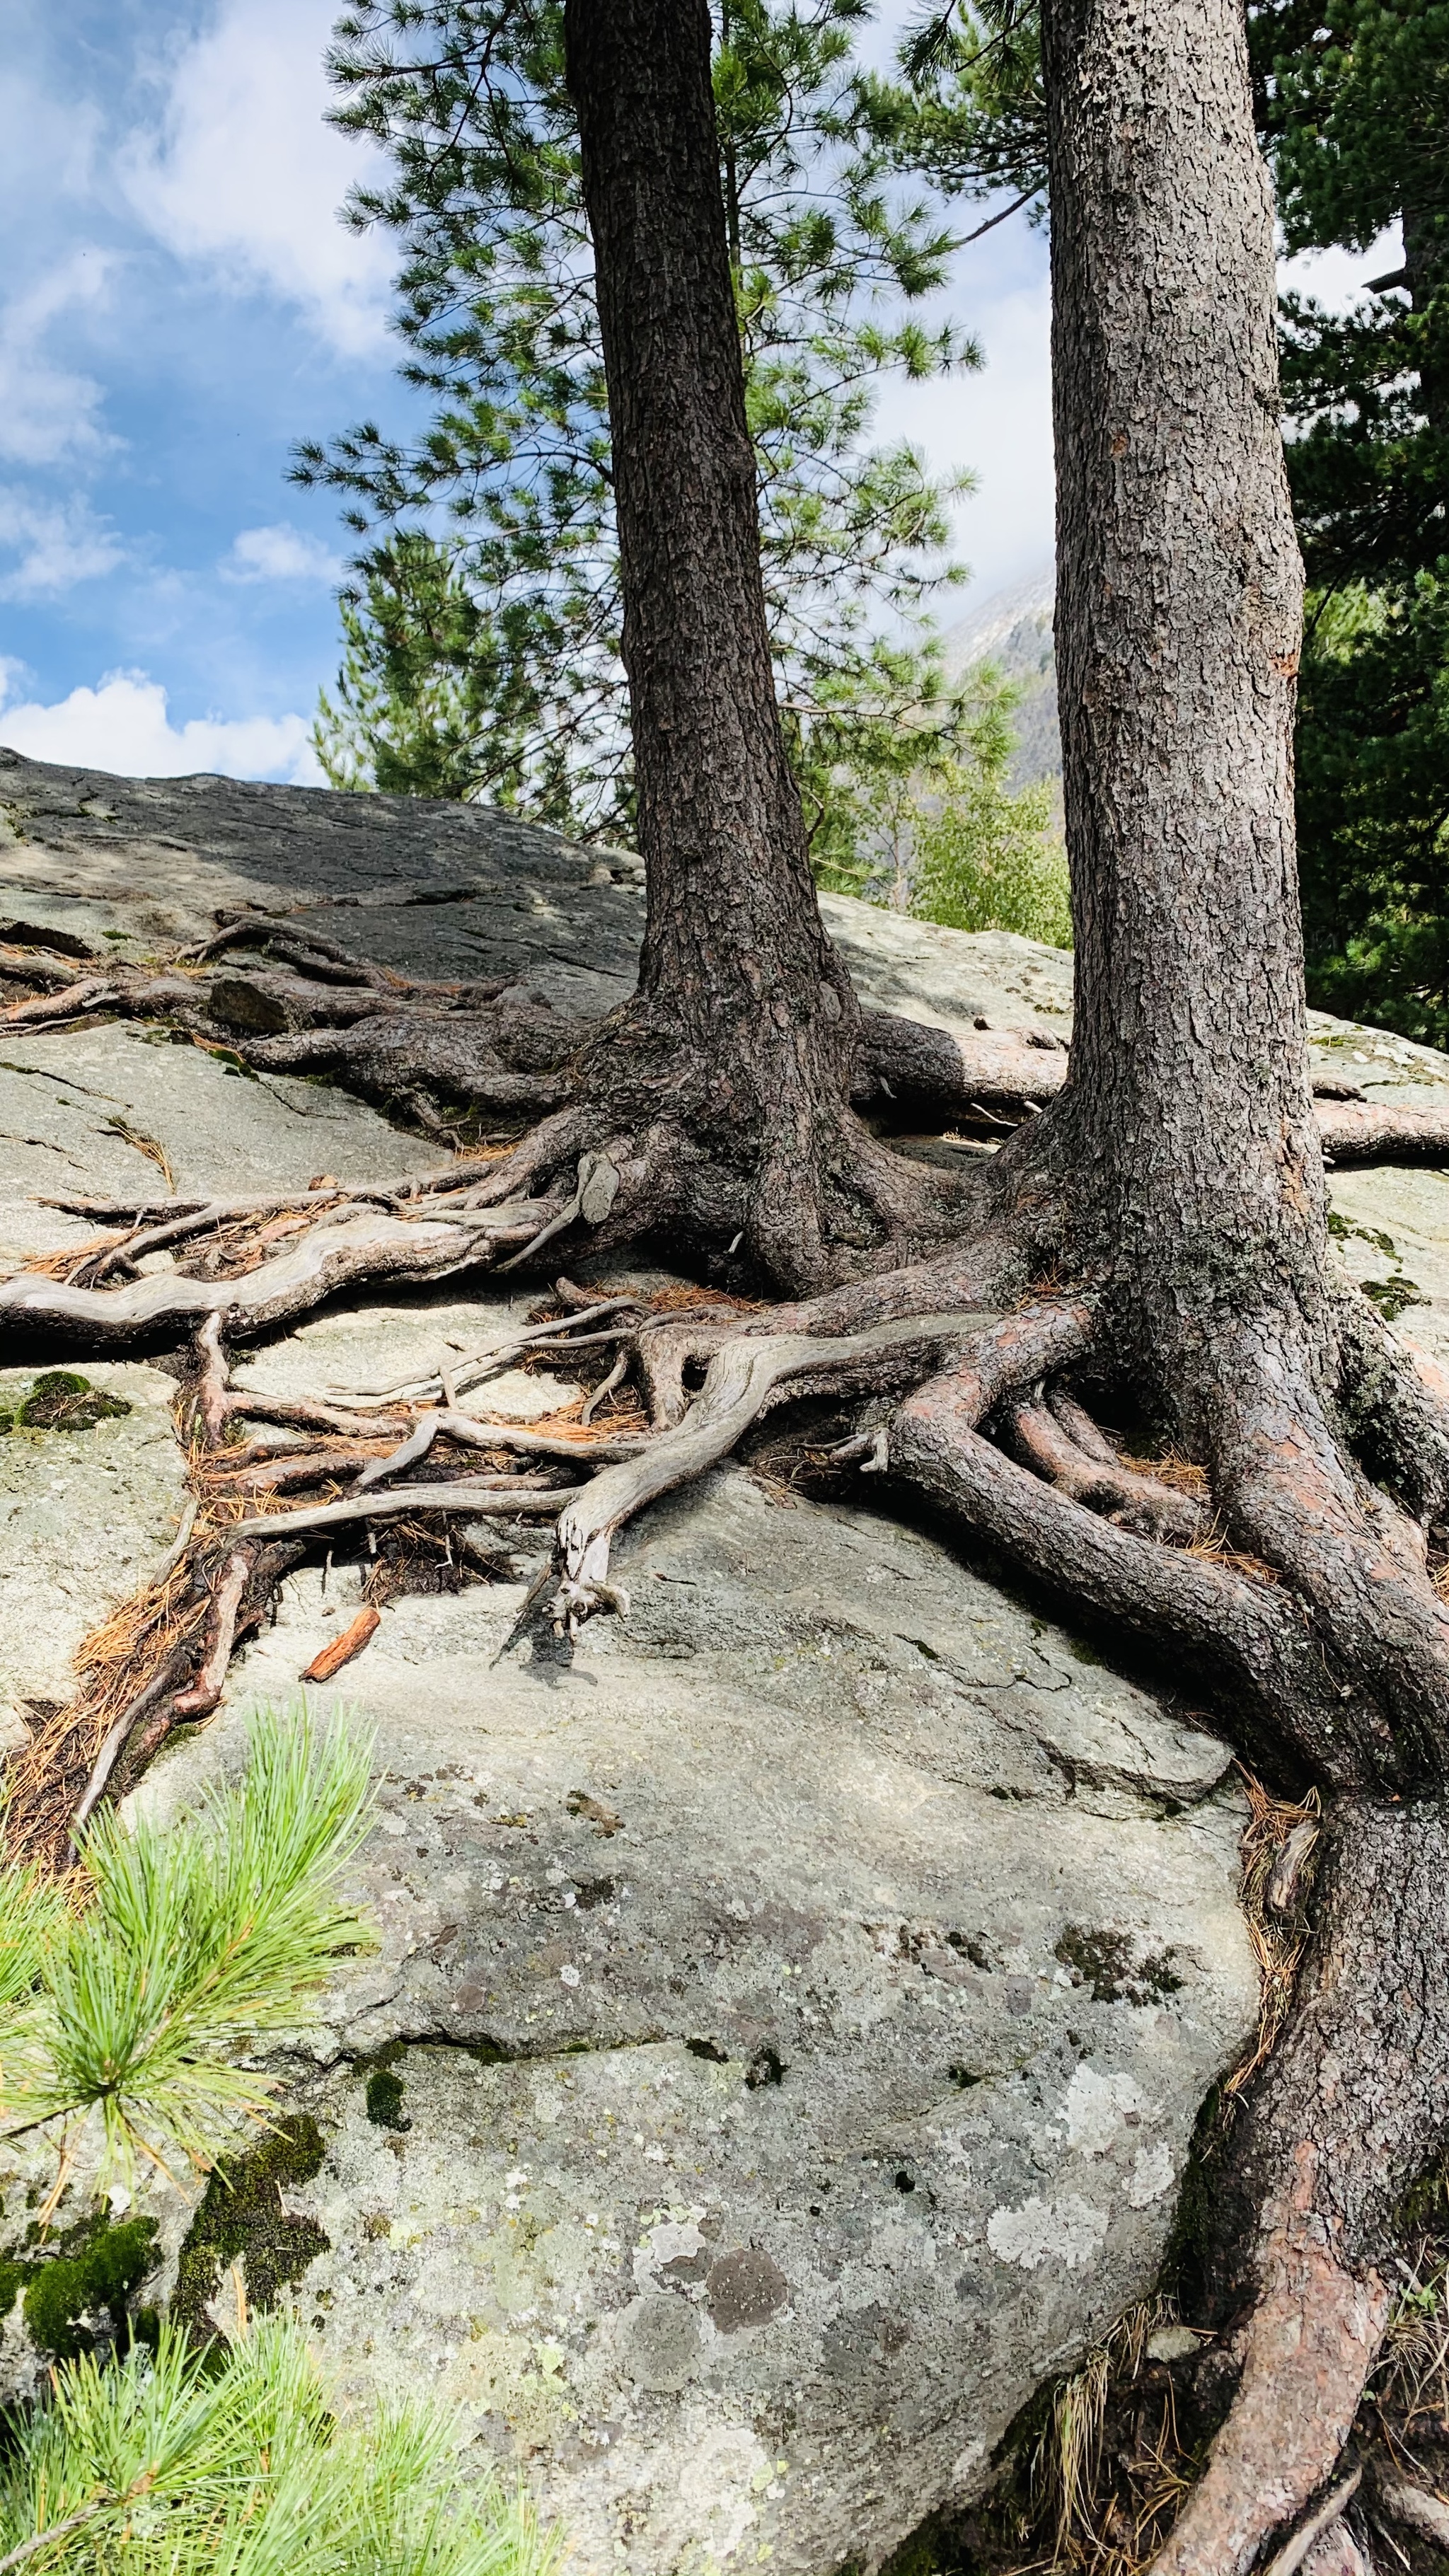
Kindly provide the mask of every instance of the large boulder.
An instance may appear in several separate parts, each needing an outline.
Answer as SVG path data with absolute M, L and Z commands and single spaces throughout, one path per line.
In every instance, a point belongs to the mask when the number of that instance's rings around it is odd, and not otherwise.
M 631 1610 L 564 1648 L 519 1625 L 539 1541 L 493 1579 L 392 1601 L 368 1650 L 323 1691 L 298 1676 L 357 1606 L 366 1551 L 302 1567 L 235 1668 L 219 1718 L 158 1760 L 138 1796 L 168 1816 L 244 1759 L 249 1709 L 282 1699 L 307 1727 L 346 1718 L 374 1733 L 379 1815 L 353 1873 L 380 1942 L 336 1977 L 286 2081 L 313 2145 L 269 2183 L 272 2237 L 231 2251 L 243 2284 L 295 2301 L 345 2403 L 365 2391 L 428 2389 L 460 2410 L 463 2468 L 518 2463 L 568 2529 L 580 2570 L 877 2567 L 926 2515 L 979 2493 L 1010 2419 L 1157 2278 L 1202 2097 L 1252 2034 L 1258 1985 L 1236 1893 L 1244 1804 L 1192 1673 L 1135 1672 L 1008 1590 L 943 1532 L 782 1486 L 761 1454 L 650 1510 L 618 1553 Z M 638 868 L 483 811 L 202 780 L 138 782 L 49 770 L 2 755 L 4 934 L 45 931 L 138 957 L 209 929 L 218 906 L 243 900 L 337 912 L 328 929 L 389 964 L 430 973 L 499 971 L 590 1008 L 628 989 L 641 916 Z M 247 1081 L 166 1034 L 113 1025 L 8 1040 L 0 1113 L 21 1144 L 0 1228 L 11 1264 L 75 1245 L 89 1229 L 42 1197 L 165 1185 L 288 1188 L 319 1169 L 376 1180 L 436 1162 L 437 1150 L 318 1083 Z M 64 1694 L 68 1660 L 170 1543 L 183 1491 L 161 1367 L 85 1370 L 132 1411 L 0 1439 L 0 1671 L 19 1722 Z M 868 999 L 946 1025 L 1070 1022 L 1070 960 L 1003 934 L 971 939 L 836 899 L 829 918 Z M 240 1374 L 277 1392 L 402 1377 L 531 1294 L 455 1283 L 437 1291 L 348 1300 L 246 1355 Z M 1449 1180 L 1359 1173 L 1335 1186 L 1344 1254 L 1432 1345 L 1449 1315 Z M 222 2318 L 230 2289 L 198 2216 L 153 2183 L 166 2292 L 180 2276 Z M 1317 1042 L 1385 1092 L 1449 1077 L 1426 1050 L 1321 1022 Z M 526 1416 L 557 1392 L 525 1373 L 489 1387 L 488 1402 Z M 17 2305 L 2 2346 L 13 2388 L 35 2382 Z M 25 2233 L 22 2192 L 0 2230 Z

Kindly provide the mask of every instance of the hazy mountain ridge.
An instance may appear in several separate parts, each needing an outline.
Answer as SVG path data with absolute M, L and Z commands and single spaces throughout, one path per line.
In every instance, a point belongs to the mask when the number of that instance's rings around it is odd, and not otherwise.
M 1050 563 L 1022 581 L 996 592 L 942 634 L 945 669 L 953 679 L 987 659 L 1022 686 L 1023 694 L 1014 719 L 1019 739 L 1010 774 L 1015 787 L 1062 776 L 1053 632 L 1054 572 Z

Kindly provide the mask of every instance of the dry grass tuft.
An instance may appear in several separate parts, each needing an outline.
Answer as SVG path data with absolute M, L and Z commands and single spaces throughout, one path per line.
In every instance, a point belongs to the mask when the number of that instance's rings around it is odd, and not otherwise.
M 4 1828 L 5 1857 L 12 1865 L 33 1863 L 50 1872 L 63 1866 L 72 1811 L 108 1729 L 152 1679 L 175 1647 L 201 1637 L 210 1604 L 191 1597 L 191 1552 L 159 1583 L 148 1583 L 87 1638 L 75 1659 L 80 1688 L 72 1702 L 44 1722 L 7 1768 Z
M 1122 1453 L 1122 1464 L 1129 1469 L 1190 1498 L 1205 1504 L 1210 1501 L 1210 1483 L 1206 1470 L 1169 1448 L 1161 1457 L 1144 1458 Z
M 1178 2322 L 1170 2301 L 1131 2308 L 1054 2397 L 1051 2414 L 1031 2461 L 1030 2481 L 1036 2528 L 1051 2537 L 1051 2553 L 1015 2567 L 1012 2576 L 1047 2568 L 1070 2571 L 1072 2576 L 1138 2576 L 1156 2554 L 1191 2485 L 1195 2466 L 1179 2432 L 1175 2389 L 1170 2371 L 1147 2361 L 1147 2340 L 1155 2327 Z

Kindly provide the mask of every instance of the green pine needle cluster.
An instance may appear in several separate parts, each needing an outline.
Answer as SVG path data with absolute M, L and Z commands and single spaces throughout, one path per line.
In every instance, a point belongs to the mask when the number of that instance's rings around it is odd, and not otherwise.
M 338 2422 L 301 2333 L 288 2319 L 257 2318 L 228 2345 L 196 2351 L 183 2331 L 163 2323 L 153 2352 L 140 2345 L 109 2365 L 88 2357 L 57 2369 L 49 2402 L 10 2424 L 0 2487 L 0 2571 L 24 2566 L 35 2576 L 238 2576 L 383 2576 L 548 2576 L 559 2554 L 553 2536 L 540 2533 L 526 2504 L 484 2486 L 459 2499 L 451 2423 L 433 2408 L 413 2404 Z
M 1337 313 L 1300 294 L 1284 299 L 1282 352 L 1290 482 L 1310 586 L 1297 744 L 1299 845 L 1310 1000 L 1441 1045 L 1449 1043 L 1449 9 L 1444 0 L 1252 0 L 1249 15 L 1261 131 L 1273 165 L 1286 244 L 1293 251 L 1341 245 L 1362 254 L 1394 227 L 1402 250 L 1381 255 L 1350 311 Z
M 238 1784 L 211 1790 L 195 1816 L 167 1831 L 143 1816 L 128 1830 L 109 1814 L 90 1828 L 82 1854 L 93 1897 L 76 1911 L 57 1886 L 12 1866 L 0 1866 L 0 2136 L 61 2123 L 72 2151 L 86 2125 L 99 2127 L 100 2180 L 133 2178 L 138 2158 L 162 2164 L 174 2152 L 204 2168 L 240 2121 L 263 2114 L 275 2079 L 238 2061 L 307 2023 L 319 1987 L 338 1954 L 370 1943 L 369 1928 L 335 1896 L 335 1881 L 366 1829 L 369 1801 L 370 1748 L 339 1729 L 317 1738 L 301 1708 L 261 1711 L 254 1723 L 249 1764 Z

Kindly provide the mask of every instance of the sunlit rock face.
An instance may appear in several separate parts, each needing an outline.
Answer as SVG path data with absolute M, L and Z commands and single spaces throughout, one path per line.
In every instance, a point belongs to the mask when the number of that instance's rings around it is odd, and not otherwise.
M 979 2492 L 1011 2417 L 1156 2282 L 1202 2097 L 1254 2028 L 1257 1982 L 1236 1895 L 1243 1808 L 1194 1676 L 1108 1666 L 1098 1643 L 1004 1592 L 942 1532 L 898 1522 L 886 1497 L 815 1501 L 779 1482 L 759 1454 L 650 1509 L 618 1550 L 629 1617 L 592 1623 L 572 1650 L 518 1627 L 543 1542 L 524 1531 L 499 1576 L 392 1600 L 368 1649 L 297 1717 L 374 1731 L 379 1815 L 352 1875 L 380 1942 L 339 1974 L 286 2084 L 322 2142 L 283 2193 L 305 2261 L 286 2287 L 344 2404 L 368 2391 L 429 2392 L 460 2411 L 462 2472 L 519 2468 L 567 2530 L 579 2571 L 874 2568 L 930 2513 Z M 401 969 L 514 977 L 583 1009 L 627 991 L 643 908 L 637 867 L 482 811 L 204 780 L 139 783 L 16 763 L 1 770 L 3 919 L 129 956 L 161 954 L 236 901 L 319 907 L 330 935 Z M 45 1197 L 151 1191 L 178 1188 L 288 1189 L 321 1171 L 374 1180 L 434 1166 L 441 1149 L 319 1083 L 251 1080 L 168 1033 L 114 1025 L 6 1040 L 0 1090 L 6 1147 L 0 1250 L 12 1266 L 95 1231 Z M 164 1354 L 85 1372 L 132 1409 L 89 1425 L 0 1438 L 0 1662 L 13 1734 L 70 1690 L 74 1650 L 165 1554 L 185 1496 Z M 937 930 L 836 898 L 829 919 L 870 1002 L 940 1022 L 1070 1029 L 1070 959 L 1020 939 Z M 238 1378 L 281 1394 L 406 1378 L 532 1302 L 535 1290 L 454 1282 L 424 1293 L 356 1297 L 239 1356 Z M 248 1708 L 299 1694 L 299 1673 L 359 1606 L 364 1543 L 291 1577 L 272 1625 L 237 1659 L 218 1719 L 159 1760 L 140 1795 L 170 1814 L 244 1759 Z M 1344 1258 L 1430 1347 L 1449 1338 L 1449 1176 L 1382 1172 L 1335 1183 Z M 1370 1033 L 1316 1021 L 1315 1042 L 1373 1096 L 1443 1081 L 1445 1060 Z M 525 1418 L 577 1390 L 522 1373 L 489 1386 L 489 1405 Z M 190 2213 L 149 2183 L 167 2261 L 139 2295 L 167 2295 Z M 3 2335 L 7 2387 L 35 2384 L 18 2298 Z M 24 2232 L 30 2161 L 0 2224 Z M 32 1381 L 20 1365 L 2 1373 L 6 1403 Z

